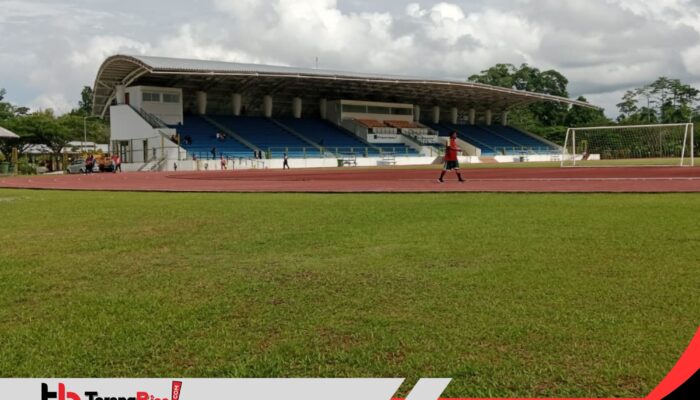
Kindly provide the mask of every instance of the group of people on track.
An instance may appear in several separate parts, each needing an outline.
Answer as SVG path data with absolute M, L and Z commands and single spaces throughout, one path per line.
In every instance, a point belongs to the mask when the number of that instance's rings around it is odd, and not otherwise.
M 98 162 L 97 158 L 91 153 L 88 153 L 84 161 L 84 173 L 87 174 L 93 173 L 95 167 Z M 122 165 L 121 157 L 117 154 L 113 154 L 110 158 L 111 166 L 112 164 L 111 172 L 117 173 L 117 171 L 122 172 L 121 163 Z M 102 170 L 102 167 L 99 168 Z

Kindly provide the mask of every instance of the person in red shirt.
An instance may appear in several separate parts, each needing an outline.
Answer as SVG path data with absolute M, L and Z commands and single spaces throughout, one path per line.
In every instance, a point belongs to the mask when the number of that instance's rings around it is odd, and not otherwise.
M 443 169 L 439 178 L 437 182 L 444 183 L 444 176 L 448 170 L 454 170 L 458 176 L 459 182 L 464 182 L 459 170 L 459 165 L 457 156 L 459 149 L 456 141 L 457 139 L 457 131 L 452 131 L 446 144 L 444 160 L 445 161 Z

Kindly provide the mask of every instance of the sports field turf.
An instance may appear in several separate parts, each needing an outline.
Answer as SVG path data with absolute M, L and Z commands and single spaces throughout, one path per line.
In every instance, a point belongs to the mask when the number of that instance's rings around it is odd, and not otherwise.
M 420 377 L 453 377 L 444 397 L 507 396 L 645 396 L 670 370 L 700 324 L 700 195 L 564 195 L 482 194 L 366 195 L 113 193 L 0 190 L 0 376 L 47 377 L 407 377 L 402 394 Z

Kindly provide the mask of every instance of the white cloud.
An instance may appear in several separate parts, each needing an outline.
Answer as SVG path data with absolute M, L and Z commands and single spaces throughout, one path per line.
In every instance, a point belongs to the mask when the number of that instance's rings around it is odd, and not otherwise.
M 692 74 L 696 76 L 700 77 L 700 44 L 687 49 L 682 53 L 682 58 L 685 66 L 688 71 Z
M 68 57 L 69 64 L 75 67 L 92 67 L 99 64 L 109 56 L 116 54 L 148 54 L 151 50 L 151 46 L 147 43 L 142 43 L 123 36 L 100 35 L 90 39 L 84 48 L 76 48 Z
M 124 0 L 118 9 L 107 3 L 92 7 L 89 3 L 0 0 L 0 57 L 14 61 L 0 65 L 0 76 L 20 81 L 24 91 L 21 97 L 9 92 L 10 97 L 40 106 L 61 109 L 68 103 L 77 104 L 81 86 L 92 84 L 99 65 L 107 56 L 117 53 L 131 53 L 312 67 L 317 56 L 322 68 L 429 76 L 462 79 L 498 63 L 529 63 L 541 69 L 555 68 L 569 78 L 572 95 L 587 93 L 591 100 L 607 101 L 625 88 L 649 82 L 661 75 L 673 76 L 689 82 L 700 81 L 700 6 L 694 0 L 528 0 L 484 2 L 417 0 L 408 4 L 390 0 L 375 1 L 355 0 L 351 12 L 344 2 L 333 0 L 214 0 L 183 5 L 159 0 L 144 3 L 133 0 Z M 169 10 L 167 16 L 155 12 L 165 8 Z
M 28 106 L 33 110 L 43 110 L 52 109 L 57 114 L 67 113 L 78 106 L 68 99 L 61 93 L 44 93 L 32 100 Z

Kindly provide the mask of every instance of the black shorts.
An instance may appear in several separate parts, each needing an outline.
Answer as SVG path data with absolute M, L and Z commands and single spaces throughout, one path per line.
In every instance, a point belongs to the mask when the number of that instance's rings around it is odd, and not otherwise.
M 457 160 L 453 160 L 451 161 L 445 161 L 444 168 L 442 169 L 447 170 L 459 169 L 459 164 Z

